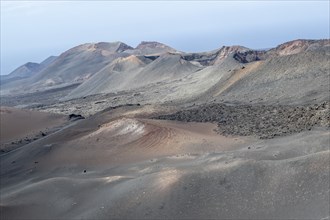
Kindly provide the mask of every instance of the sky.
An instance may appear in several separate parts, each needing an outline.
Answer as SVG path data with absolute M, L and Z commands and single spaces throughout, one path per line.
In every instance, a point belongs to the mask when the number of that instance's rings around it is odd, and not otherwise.
M 269 48 L 294 39 L 322 39 L 329 38 L 330 4 L 328 0 L 322 1 L 187 1 L 36 1 L 1 1 L 1 74 L 7 74 L 26 62 L 40 62 L 52 55 L 59 55 L 63 52 L 77 45 L 89 42 L 106 42 L 121 41 L 134 47 L 141 41 L 157 41 L 186 52 L 196 52 L 213 50 L 225 45 L 240 45 L 255 49 Z

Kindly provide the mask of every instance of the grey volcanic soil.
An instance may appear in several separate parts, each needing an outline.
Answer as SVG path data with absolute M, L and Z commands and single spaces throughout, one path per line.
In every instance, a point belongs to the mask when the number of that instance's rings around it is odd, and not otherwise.
M 187 123 L 171 121 L 143 119 L 141 115 L 147 115 L 146 106 L 130 105 L 106 110 L 66 127 L 61 130 L 6 154 L 0 156 L 0 202 L 1 219 L 228 219 L 323 219 L 329 217 L 329 132 L 322 128 L 288 136 L 265 140 L 260 140 L 250 137 L 224 137 L 213 132 L 216 126 L 208 123 Z
M 1 106 L 19 107 L 30 108 L 30 109 L 37 108 L 44 106 L 48 106 L 52 104 L 58 103 L 59 99 L 65 96 L 75 88 L 80 85 L 79 83 L 67 86 L 58 88 L 50 89 L 46 91 L 41 91 L 30 93 L 15 95 L 5 95 L 0 97 L 0 102 Z
M 157 119 L 173 120 L 189 122 L 216 122 L 218 125 L 218 133 L 225 135 L 237 135 L 246 136 L 253 135 L 262 138 L 272 138 L 276 136 L 281 136 L 306 130 L 310 130 L 314 127 L 323 126 L 329 127 L 330 114 L 329 109 L 329 102 L 322 102 L 324 103 L 311 105 L 299 106 L 267 105 L 236 105 L 215 104 L 203 105 L 185 110 L 179 111 L 173 114 L 157 116 Z
M 130 54 L 145 54 L 136 52 L 114 55 L 126 46 L 119 42 L 112 44 L 85 44 L 72 49 L 64 54 L 57 65 L 28 80 L 25 88 L 11 85 L 16 92 L 40 91 L 24 95 L 8 96 L 2 86 L 1 104 L 67 115 L 73 114 L 85 116 L 84 120 L 72 120 L 55 132 L 42 134 L 21 144 L 10 140 L 15 149 L 0 155 L 0 219 L 160 219 L 329 219 L 329 163 L 330 159 L 329 142 L 329 47 L 307 52 L 311 42 L 295 41 L 270 51 L 269 59 L 263 60 L 260 53 L 245 53 L 246 48 L 236 47 L 224 47 L 216 52 L 199 55 L 185 55 L 186 60 L 176 54 L 167 54 L 155 62 L 142 64 L 145 68 L 136 76 L 131 68 L 137 60 L 134 56 L 122 63 L 112 60 L 118 57 L 126 57 Z M 3 126 L 8 131 L 10 124 L 15 129 L 20 127 L 15 121 L 20 120 L 14 110 L 10 122 Z M 78 89 L 76 85 L 66 86 L 73 82 L 82 82 L 92 74 L 96 74 Z M 238 60 L 228 52 L 242 50 Z M 36 125 L 36 120 L 28 115 L 29 122 L 22 123 Z M 53 83 L 66 87 L 48 87 L 48 80 Z M 174 120 L 178 121 L 153 120 L 154 118 Z M 328 40 L 320 45 L 329 45 Z M 133 88 L 132 82 L 140 85 Z

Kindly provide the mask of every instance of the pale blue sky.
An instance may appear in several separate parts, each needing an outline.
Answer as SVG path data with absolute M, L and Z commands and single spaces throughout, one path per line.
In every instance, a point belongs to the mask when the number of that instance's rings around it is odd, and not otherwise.
M 212 50 L 225 45 L 241 45 L 253 48 L 268 48 L 293 39 L 312 39 L 329 38 L 329 1 L 175 1 L 123 1 L 119 2 L 113 1 L 1 1 L 1 74 L 7 74 L 20 65 L 29 61 L 39 62 L 51 55 L 57 55 L 72 47 L 83 43 L 104 41 L 108 42 L 121 41 L 135 47 L 140 41 L 149 40 L 162 42 L 179 50 L 195 52 Z

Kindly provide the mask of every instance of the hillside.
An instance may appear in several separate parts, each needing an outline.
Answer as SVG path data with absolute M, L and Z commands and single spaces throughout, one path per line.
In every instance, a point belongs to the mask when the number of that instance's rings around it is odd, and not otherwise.
M 292 104 L 317 103 L 328 100 L 329 82 L 328 84 L 330 70 L 329 63 L 330 56 L 328 48 L 312 51 L 308 51 L 297 54 L 270 58 L 266 60 L 245 64 L 243 69 L 235 69 L 231 78 L 227 81 L 225 85 L 214 88 L 210 91 L 211 95 L 219 101 L 237 102 L 244 103 L 273 103 Z

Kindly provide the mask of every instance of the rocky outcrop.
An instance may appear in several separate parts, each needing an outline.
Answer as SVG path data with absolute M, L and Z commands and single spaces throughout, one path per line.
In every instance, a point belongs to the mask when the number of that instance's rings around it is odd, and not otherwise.
M 284 56 L 289 55 L 295 54 L 307 51 L 317 50 L 323 47 L 330 46 L 330 40 L 327 39 L 323 40 L 296 40 L 287 42 L 267 51 L 265 50 L 240 50 L 236 48 L 226 49 L 222 52 L 223 56 L 227 56 L 230 52 L 234 51 L 234 56 L 233 54 L 234 59 L 235 59 L 241 63 L 247 63 L 255 61 L 264 60 L 270 57 Z
M 194 61 L 199 63 L 203 66 L 205 66 L 212 65 L 218 54 L 219 53 L 216 52 L 212 53 L 191 53 L 182 55 L 182 59 L 189 61 Z
M 234 54 L 233 58 L 241 63 L 247 63 L 255 61 L 263 60 L 267 58 L 267 56 L 266 51 L 262 51 L 250 50 L 249 51 L 245 51 L 241 52 L 239 51 Z
M 238 53 L 242 53 L 241 57 L 246 51 L 251 51 L 248 48 L 240 46 L 224 46 L 219 49 L 211 52 L 197 53 L 192 53 L 184 54 L 182 55 L 183 59 L 187 60 L 188 61 L 194 61 L 199 63 L 203 66 L 208 66 L 216 64 L 221 62 L 221 61 L 229 56 L 234 56 Z

